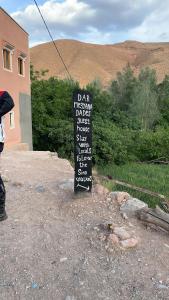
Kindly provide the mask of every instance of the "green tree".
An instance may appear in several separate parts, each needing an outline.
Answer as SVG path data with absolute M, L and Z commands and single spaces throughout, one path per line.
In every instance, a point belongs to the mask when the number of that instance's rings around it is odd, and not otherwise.
M 155 71 L 148 68 L 141 70 L 136 84 L 133 90 L 132 98 L 132 102 L 130 106 L 130 114 L 136 118 L 139 122 L 142 130 L 146 130 L 154 128 L 153 127 L 153 126 L 157 121 L 159 117 L 158 102 L 158 96 L 157 91 L 156 76 Z
M 114 80 L 111 85 L 110 90 L 113 98 L 115 102 L 115 106 L 117 110 L 122 110 L 120 111 L 128 112 L 132 101 L 133 90 L 134 90 L 136 83 L 136 79 L 134 76 L 133 71 L 130 66 L 131 65 L 127 65 L 123 70 L 122 72 L 118 72 L 117 75 L 117 80 Z
M 90 92 L 92 94 L 93 98 L 93 120 L 95 120 L 100 117 L 103 119 L 111 119 L 112 111 L 114 105 L 113 100 L 109 91 L 107 90 L 103 90 L 101 86 L 100 81 L 96 80 L 98 81 L 93 81 L 93 82 L 87 85 L 86 90 Z
M 33 130 L 33 134 L 34 150 L 45 150 L 56 151 L 63 157 L 70 158 L 72 154 L 73 150 L 73 131 L 72 108 L 72 97 L 73 91 L 79 87 L 78 83 L 66 80 L 60 80 L 56 78 L 51 78 L 47 80 L 38 80 L 36 79 L 32 81 L 32 112 Z
M 158 104 L 161 115 L 160 124 L 163 125 L 168 125 L 169 123 L 169 75 L 166 75 L 164 79 L 158 86 Z
M 48 69 L 39 71 L 35 70 L 34 71 L 34 67 L 31 63 L 30 66 L 30 76 L 31 82 L 42 79 L 49 71 Z

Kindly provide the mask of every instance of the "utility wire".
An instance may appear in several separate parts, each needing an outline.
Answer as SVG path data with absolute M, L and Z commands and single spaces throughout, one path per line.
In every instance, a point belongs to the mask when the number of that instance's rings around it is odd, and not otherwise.
M 72 78 L 64 60 L 54 40 L 51 33 L 45 20 L 40 9 L 38 4 L 36 0 L 33 0 L 37 8 L 42 19 L 47 30 L 50 37 L 57 52 L 57 53 L 59 56 L 62 62 L 67 73 L 70 80 L 72 80 Z

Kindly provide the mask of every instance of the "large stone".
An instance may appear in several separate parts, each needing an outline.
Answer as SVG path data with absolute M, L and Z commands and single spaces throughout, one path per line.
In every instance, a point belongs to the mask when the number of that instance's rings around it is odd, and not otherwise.
M 59 184 L 59 188 L 63 190 L 73 191 L 74 187 L 74 179 L 69 179 L 65 180 Z
M 120 210 L 122 213 L 126 213 L 129 216 L 135 216 L 136 212 L 142 209 L 148 208 L 148 205 L 142 201 L 136 198 L 129 198 L 126 202 L 121 205 Z
M 138 239 L 134 238 L 130 238 L 130 239 L 123 240 L 120 242 L 120 246 L 121 245 L 123 249 L 127 249 L 136 247 L 138 243 Z
M 122 192 L 114 191 L 116 192 L 112 192 L 108 195 L 112 198 L 110 199 L 117 201 L 119 204 L 120 205 L 128 200 L 131 196 L 126 192 Z
M 125 228 L 121 227 L 115 227 L 113 231 L 114 234 L 121 240 L 125 240 L 130 238 L 131 237 L 129 233 L 127 232 Z
M 117 235 L 113 234 L 110 234 L 108 240 L 113 244 L 118 244 L 119 243 L 119 239 Z

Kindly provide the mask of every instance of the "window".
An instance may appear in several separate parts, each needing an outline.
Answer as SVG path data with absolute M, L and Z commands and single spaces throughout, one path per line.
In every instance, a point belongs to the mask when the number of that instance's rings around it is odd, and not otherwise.
M 12 112 L 9 113 L 10 119 L 10 129 L 16 128 L 15 127 L 14 114 L 13 110 Z
M 25 76 L 25 63 L 26 57 L 27 57 L 25 53 L 21 52 L 20 53 L 18 59 L 18 74 L 22 76 Z
M 12 71 L 12 55 L 11 50 L 10 50 L 6 48 L 4 48 L 3 51 L 3 65 L 5 69 Z
M 22 57 L 19 57 L 18 60 L 18 74 L 24 76 L 24 61 Z

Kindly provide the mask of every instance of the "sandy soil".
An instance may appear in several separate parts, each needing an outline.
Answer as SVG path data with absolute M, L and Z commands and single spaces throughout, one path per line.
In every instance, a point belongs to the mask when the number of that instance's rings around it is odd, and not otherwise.
M 7 207 L 8 219 L 0 224 L 0 300 L 33 300 L 96 300 L 100 299 L 109 300 L 152 300 L 156 299 L 163 300 L 169 299 L 169 235 L 159 230 L 147 229 L 141 224 L 134 220 L 123 220 L 116 205 L 109 205 L 106 199 L 95 194 L 88 198 L 75 199 L 72 191 L 73 181 L 73 170 L 67 161 L 59 159 L 47 152 L 7 152 L 2 155 L 1 164 L 2 174 L 8 179 L 6 183 L 7 195 Z M 111 253 L 105 249 L 106 244 L 98 238 L 100 233 L 97 229 L 98 224 L 111 223 L 124 225 L 140 237 L 140 242 L 137 248 L 125 252 L 115 248 Z

